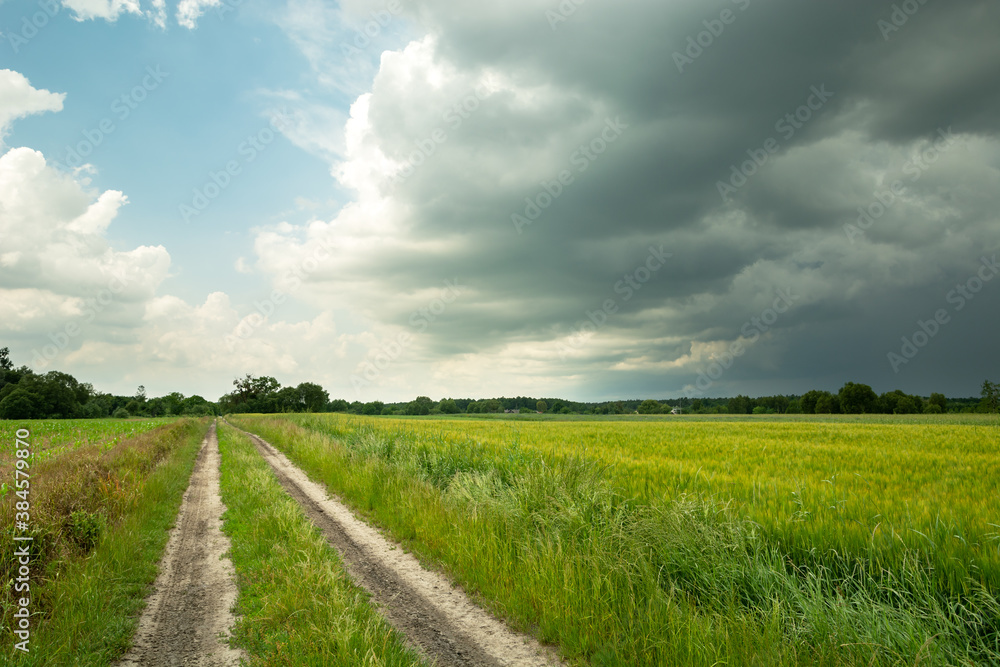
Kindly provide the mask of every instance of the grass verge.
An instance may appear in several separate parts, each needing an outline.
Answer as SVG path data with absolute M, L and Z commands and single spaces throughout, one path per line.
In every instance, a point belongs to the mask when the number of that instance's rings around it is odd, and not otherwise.
M 252 665 L 343 666 L 415 666 L 424 664 L 369 604 L 366 592 L 354 586 L 341 567 L 339 556 L 282 487 L 247 437 L 220 423 L 221 477 L 222 499 L 227 508 L 224 518 L 224 530 L 231 538 L 231 557 L 236 571 L 239 590 L 237 606 L 239 617 L 234 632 L 235 643 L 245 649 Z
M 31 524 L 33 537 L 30 565 L 31 634 L 28 654 L 11 649 L 17 640 L 11 632 L 13 601 L 24 593 L 14 593 L 11 580 L 14 572 L 11 505 L 0 506 L 0 523 L 5 529 L 0 537 L 3 611 L 0 646 L 6 664 L 21 666 L 80 665 L 92 666 L 107 665 L 122 655 L 130 644 L 147 593 L 157 574 L 157 566 L 189 480 L 200 444 L 211 422 L 184 419 L 121 442 L 107 451 L 98 443 L 43 461 L 33 468 L 31 483 Z
M 322 431 L 303 428 L 282 417 L 240 417 L 234 421 L 277 445 L 294 462 L 431 563 L 441 564 L 460 584 L 482 596 L 501 615 L 560 647 L 571 659 L 596 665 L 752 665 L 896 665 L 979 664 L 1000 662 L 999 606 L 994 591 L 979 589 L 958 599 L 940 595 L 932 572 L 916 552 L 904 566 L 888 571 L 873 571 L 853 560 L 834 572 L 821 563 L 797 561 L 753 523 L 732 517 L 711 505 L 686 499 L 642 505 L 615 492 L 600 466 L 586 460 L 550 460 L 512 448 L 505 457 L 452 448 L 433 448 L 342 421 Z

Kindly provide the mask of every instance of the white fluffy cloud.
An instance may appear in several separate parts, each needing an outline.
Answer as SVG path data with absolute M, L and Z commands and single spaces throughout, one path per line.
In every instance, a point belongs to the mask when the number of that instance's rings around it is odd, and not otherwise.
M 176 17 L 179 24 L 183 27 L 190 29 L 194 29 L 197 25 L 197 21 L 204 13 L 206 9 L 220 6 L 223 0 L 182 0 L 178 3 Z
M 63 6 L 73 11 L 77 20 L 103 19 L 112 22 L 116 21 L 122 14 L 144 15 L 160 28 L 167 28 L 167 0 L 150 0 L 147 9 L 143 10 L 143 6 L 140 0 L 62 0 Z M 196 28 L 198 20 L 208 9 L 222 6 L 222 0 L 180 0 L 176 6 L 175 18 L 180 26 L 190 29 Z
M 27 148 L 16 148 L 0 156 L 0 253 L 0 299 L 10 311 L 0 327 L 8 332 L 34 336 L 61 331 L 68 324 L 91 327 L 90 335 L 106 335 L 109 329 L 137 323 L 141 317 L 141 303 L 151 298 L 166 275 L 171 261 L 165 248 L 145 246 L 126 251 L 114 250 L 104 234 L 128 199 L 119 191 L 91 192 L 71 177 L 47 165 L 42 154 Z M 68 340 L 60 348 L 70 347 Z
M 63 0 L 63 6 L 75 12 L 77 20 L 102 19 L 114 22 L 123 13 L 141 14 L 140 4 L 138 0 Z
M 33 114 L 49 111 L 62 111 L 65 94 L 53 93 L 47 90 L 41 90 L 33 88 L 28 79 L 18 72 L 8 69 L 1 69 L 0 74 L 0 150 L 3 146 L 2 142 L 10 125 L 14 120 Z

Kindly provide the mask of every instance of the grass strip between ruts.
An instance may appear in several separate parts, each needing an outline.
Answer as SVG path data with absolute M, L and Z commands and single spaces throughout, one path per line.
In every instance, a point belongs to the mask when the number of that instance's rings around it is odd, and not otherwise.
M 247 652 L 250 665 L 383 666 L 411 666 L 424 664 L 372 607 L 365 592 L 351 583 L 338 555 L 285 490 L 247 437 L 227 425 L 220 424 L 219 437 L 222 460 L 221 486 L 223 503 L 228 508 L 224 516 L 224 529 L 232 541 L 231 553 L 239 588 L 235 642 Z

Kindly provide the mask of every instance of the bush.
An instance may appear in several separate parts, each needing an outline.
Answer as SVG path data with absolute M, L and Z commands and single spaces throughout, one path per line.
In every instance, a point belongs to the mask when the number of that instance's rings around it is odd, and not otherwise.
M 131 416 L 129 412 L 123 407 L 119 407 L 119 408 L 115 410 L 112 416 L 117 419 L 127 419 Z
M 85 553 L 89 553 L 96 545 L 106 526 L 106 519 L 102 514 L 83 511 L 75 511 L 68 518 L 66 531 L 69 539 L 82 549 Z

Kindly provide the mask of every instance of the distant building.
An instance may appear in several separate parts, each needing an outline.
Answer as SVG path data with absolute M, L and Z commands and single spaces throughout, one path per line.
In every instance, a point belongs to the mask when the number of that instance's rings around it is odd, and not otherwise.
M 504 411 L 507 414 L 518 414 L 520 413 L 520 409 L 508 409 Z
M 678 407 L 674 407 L 673 409 L 672 407 L 671 414 L 674 415 L 678 415 L 682 414 L 682 410 Z

